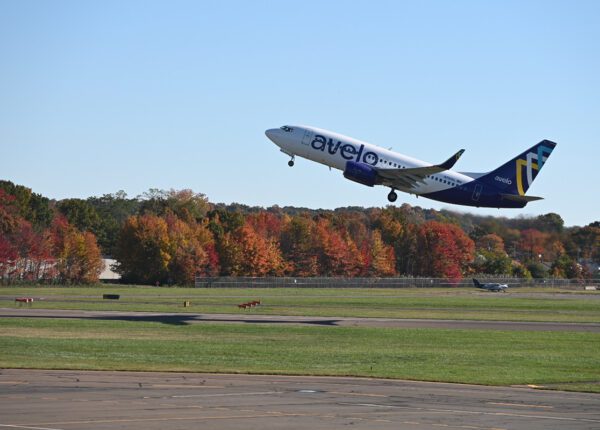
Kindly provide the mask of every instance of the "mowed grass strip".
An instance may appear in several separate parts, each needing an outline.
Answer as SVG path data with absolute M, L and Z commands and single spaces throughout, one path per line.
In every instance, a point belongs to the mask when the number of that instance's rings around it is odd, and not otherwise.
M 600 335 L 593 333 L 411 329 L 387 329 L 229 324 L 172 325 L 155 322 L 8 318 L 0 320 L 0 367 L 14 368 L 166 371 L 245 373 L 304 375 L 343 375 L 498 385 L 531 384 L 558 384 L 562 387 L 600 392 L 600 363 Z
M 259 288 L 233 289 L 205 289 L 105 286 L 96 288 L 67 288 L 45 287 L 30 288 L 16 287 L 0 288 L 0 306 L 14 306 L 14 297 L 21 295 L 40 298 L 32 305 L 37 308 L 60 309 L 219 313 L 250 312 L 269 315 L 321 316 L 340 316 L 488 320 L 579 322 L 600 322 L 600 295 L 565 294 L 558 298 L 549 297 L 549 293 L 527 293 L 525 298 L 522 293 L 499 294 L 466 288 L 347 289 Z M 264 305 L 245 311 L 239 311 L 236 304 L 255 299 L 260 299 Z M 102 294 L 109 292 L 122 295 L 119 301 L 102 300 Z M 182 307 L 185 300 L 191 301 L 192 306 L 187 308 Z

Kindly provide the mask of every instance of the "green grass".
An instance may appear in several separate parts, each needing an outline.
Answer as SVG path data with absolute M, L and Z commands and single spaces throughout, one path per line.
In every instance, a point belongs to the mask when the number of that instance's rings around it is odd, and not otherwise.
M 21 368 L 164 371 L 248 373 L 307 375 L 344 375 L 499 385 L 528 384 L 542 385 L 557 384 L 562 388 L 600 392 L 600 339 L 600 335 L 593 333 L 412 329 L 388 329 L 228 324 L 171 325 L 155 322 L 129 322 L 125 321 L 0 318 L 0 367 Z
M 260 299 L 264 305 L 246 312 L 270 315 L 329 316 L 334 317 L 347 316 L 370 317 L 526 321 L 591 322 L 600 323 L 600 292 L 589 292 L 566 290 L 559 298 L 553 297 L 557 289 L 527 288 L 514 289 L 508 294 L 485 292 L 471 288 L 341 289 L 262 288 L 208 289 L 103 286 L 99 287 L 0 287 L 0 306 L 14 306 L 14 296 L 31 296 L 37 298 L 34 307 L 54 309 L 109 310 L 167 312 L 228 313 L 244 312 L 238 310 L 236 305 L 247 300 Z M 102 294 L 107 292 L 121 294 L 121 299 L 117 301 L 102 300 Z M 182 306 L 184 300 L 191 300 L 192 308 L 186 308 Z
M 409 329 L 228 324 L 212 323 L 180 325 L 143 321 L 0 318 L 0 367 L 111 370 L 175 371 L 312 375 L 344 375 L 500 385 L 520 385 L 531 384 L 553 389 L 600 392 L 600 333 Z M 36 297 L 35 308 L 62 309 L 259 314 L 318 316 L 343 316 L 527 321 L 600 322 L 600 293 L 567 290 L 514 288 L 509 294 L 494 294 L 469 288 L 343 289 L 258 289 L 252 288 L 212 289 L 133 287 L 110 285 L 97 287 L 0 287 L 0 307 L 15 307 L 14 298 L 20 296 Z M 264 305 L 247 311 L 238 310 L 237 303 L 260 298 Z M 102 300 L 102 293 L 121 294 L 119 301 Z M 184 299 L 192 302 L 192 308 L 183 308 Z

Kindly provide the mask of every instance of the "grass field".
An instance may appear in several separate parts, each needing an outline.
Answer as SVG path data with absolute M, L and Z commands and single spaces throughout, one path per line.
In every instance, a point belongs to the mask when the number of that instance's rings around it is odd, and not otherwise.
M 11 287 L 0 288 L 0 306 L 14 306 L 14 298 L 18 296 L 36 297 L 35 308 L 62 309 L 215 313 L 231 313 L 240 312 L 236 305 L 247 300 L 261 299 L 263 306 L 245 312 L 276 315 L 325 316 L 337 317 L 344 316 L 400 318 L 423 318 L 448 319 L 525 321 L 600 322 L 600 292 L 564 291 L 557 295 L 556 290 L 544 289 L 519 289 L 506 294 L 486 292 L 470 288 L 342 289 L 206 289 L 105 286 L 99 288 Z M 102 293 L 120 294 L 121 299 L 117 301 L 102 300 Z M 192 306 L 187 308 L 182 307 L 185 300 L 191 301 Z
M 263 373 L 305 375 L 344 375 L 500 385 L 540 385 L 548 388 L 600 392 L 600 333 L 426 329 L 389 329 L 357 327 L 319 327 L 206 323 L 187 325 L 175 325 L 156 322 L 137 321 L 13 318 L 0 318 L 0 367 L 29 368 Z M 98 288 L 5 287 L 0 289 L 0 307 L 14 307 L 14 297 L 27 296 L 38 298 L 33 307 L 73 309 L 132 310 L 136 311 L 253 313 L 286 315 L 480 319 L 500 320 L 600 322 L 600 300 L 597 294 L 561 294 L 548 290 L 520 290 L 506 294 L 496 294 L 466 289 L 196 289 L 105 286 Z M 260 298 L 265 305 L 248 311 L 237 310 L 237 303 Z M 121 294 L 119 301 L 102 300 L 102 293 Z M 192 300 L 192 308 L 182 307 L 183 300 Z
M 380 329 L 364 328 L 242 325 L 232 324 L 199 324 L 180 326 L 148 322 L 7 318 L 0 320 L 0 367 L 33 368 L 217 372 L 319 375 L 346 375 L 500 385 L 523 384 L 559 384 L 586 383 L 600 381 L 600 335 L 587 333 L 549 332 L 526 332 L 425 329 Z

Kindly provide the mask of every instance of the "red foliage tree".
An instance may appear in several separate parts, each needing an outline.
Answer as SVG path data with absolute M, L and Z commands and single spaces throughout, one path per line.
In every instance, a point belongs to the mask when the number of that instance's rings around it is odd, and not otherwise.
M 325 219 L 321 219 L 316 223 L 315 233 L 317 237 L 318 254 L 318 262 L 321 276 L 334 276 L 353 277 L 360 273 L 364 264 L 356 246 L 349 236 L 345 232 L 335 229 L 329 220 Z
M 539 256 L 544 254 L 546 242 L 549 236 L 547 233 L 544 233 L 536 229 L 526 229 L 521 232 L 521 238 L 518 244 L 519 249 L 524 256 L 529 259 L 537 260 Z
M 416 247 L 417 251 L 415 273 L 422 276 L 430 276 L 454 279 L 460 279 L 464 271 L 466 271 L 469 263 L 473 260 L 474 243 L 458 226 L 451 224 L 446 224 L 435 221 L 429 221 L 417 227 L 416 236 Z

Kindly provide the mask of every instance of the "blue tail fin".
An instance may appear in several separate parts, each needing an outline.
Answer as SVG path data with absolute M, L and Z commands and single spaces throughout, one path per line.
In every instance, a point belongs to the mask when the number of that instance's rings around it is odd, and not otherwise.
M 557 143 L 547 140 L 543 140 L 518 156 L 496 169 L 478 178 L 478 181 L 491 185 L 501 190 L 503 193 L 523 196 L 526 192 L 547 160 Z

